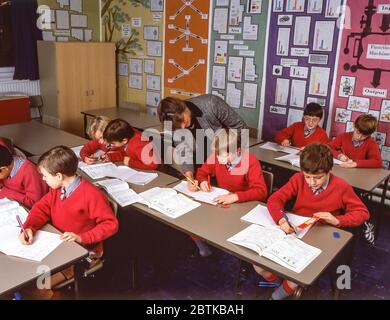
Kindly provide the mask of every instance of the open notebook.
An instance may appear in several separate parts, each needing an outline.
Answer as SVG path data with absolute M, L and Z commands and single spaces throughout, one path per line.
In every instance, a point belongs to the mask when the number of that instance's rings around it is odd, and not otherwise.
M 153 180 L 158 177 L 158 173 L 154 173 L 138 171 L 126 166 L 117 166 L 111 162 L 103 163 L 89 165 L 84 165 L 80 166 L 80 169 L 93 179 L 99 179 L 105 177 L 111 177 L 115 178 L 131 183 L 139 185 L 145 185 Z
M 174 189 L 189 196 L 198 201 L 209 204 L 216 205 L 217 203 L 213 201 L 217 196 L 224 195 L 229 193 L 230 192 L 224 189 L 215 187 L 211 187 L 211 191 L 210 192 L 198 191 L 194 192 L 189 190 L 187 186 L 187 181 L 182 181 L 182 182 L 175 186 Z
M 80 160 L 81 158 L 80 153 L 82 148 L 84 147 L 82 146 L 79 146 L 75 147 L 71 148 L 71 149 L 76 155 Z M 100 150 L 98 150 L 93 154 L 89 157 L 96 158 L 96 159 L 98 158 L 105 153 L 105 152 L 99 149 Z
M 259 148 L 268 150 L 284 152 L 290 154 L 295 154 L 299 153 L 300 149 L 293 147 L 285 147 L 273 142 L 267 142 L 259 146 Z
M 122 181 L 118 179 L 108 179 L 97 182 L 97 184 L 105 188 L 107 191 L 118 204 L 123 207 L 134 203 L 142 201 L 142 198 L 133 190 L 129 186 L 127 182 Z
M 176 218 L 200 206 L 201 204 L 189 198 L 182 194 L 178 193 L 172 188 L 165 188 L 155 187 L 139 194 L 143 199 L 143 203 L 151 208 L 160 212 L 172 218 Z
M 23 224 L 26 221 L 28 213 L 27 212 L 18 202 L 9 200 L 10 199 L 5 198 L 0 200 L 0 228 L 5 227 L 13 226 L 14 227 L 18 227 L 19 225 L 15 215 L 19 215 L 20 218 Z
M 277 226 L 269 212 L 266 206 L 259 204 L 240 219 L 254 224 L 261 225 L 265 227 Z M 292 224 L 296 227 L 300 226 L 306 223 L 312 219 L 309 218 L 290 213 L 286 213 L 287 216 L 291 224 Z M 301 239 L 302 239 L 310 229 L 312 224 L 302 229 L 297 230 L 297 234 L 291 234 Z
M 288 154 L 283 156 L 275 158 L 275 160 L 278 160 L 287 162 L 294 166 L 299 167 L 300 167 L 300 156 L 297 154 Z M 339 165 L 343 162 L 335 158 L 333 158 L 333 161 L 335 165 Z M 348 162 L 351 162 L 353 160 L 348 160 Z
M 265 227 L 254 224 L 252 224 L 245 229 L 228 239 L 229 242 L 246 247 L 258 253 L 259 255 L 269 259 L 297 273 L 299 273 L 307 267 L 314 259 L 320 255 L 321 250 L 307 244 L 293 236 L 287 235 L 278 227 Z
M 20 228 L 18 227 L 7 226 L 0 229 L 0 251 L 8 255 L 36 261 L 41 261 L 47 256 L 63 242 L 60 240 L 60 236 L 61 235 L 43 231 L 37 231 L 34 236 L 34 242 L 30 245 L 25 245 L 21 244 L 19 240 Z

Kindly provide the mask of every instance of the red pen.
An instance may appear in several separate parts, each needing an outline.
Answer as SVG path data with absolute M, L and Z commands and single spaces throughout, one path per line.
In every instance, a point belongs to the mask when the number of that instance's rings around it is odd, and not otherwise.
M 25 241 L 29 241 L 29 237 L 24 227 L 23 226 L 22 222 L 19 216 L 20 215 L 16 215 L 16 220 L 17 218 L 18 223 L 24 234 L 25 240 Z
M 210 175 L 206 176 L 208 177 L 208 186 L 210 192 L 211 190 L 210 177 Z

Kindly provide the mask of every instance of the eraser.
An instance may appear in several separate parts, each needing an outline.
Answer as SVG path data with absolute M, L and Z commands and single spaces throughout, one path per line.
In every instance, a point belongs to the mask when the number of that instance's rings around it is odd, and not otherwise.
M 341 237 L 339 232 L 335 232 L 337 231 L 333 232 L 333 237 L 337 239 Z

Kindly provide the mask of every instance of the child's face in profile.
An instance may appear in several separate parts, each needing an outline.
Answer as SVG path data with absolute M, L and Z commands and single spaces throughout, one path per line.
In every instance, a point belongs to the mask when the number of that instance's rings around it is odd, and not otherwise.
M 105 144 L 105 141 L 103 137 L 103 132 L 101 130 L 97 130 L 94 135 L 95 140 L 99 142 L 97 143 L 104 144 Z
M 326 182 L 328 178 L 328 173 L 322 173 L 314 174 L 303 172 L 304 178 L 309 187 L 314 189 L 316 190 L 322 187 Z
M 321 120 L 320 118 L 315 116 L 310 116 L 306 115 L 303 117 L 304 123 L 305 121 L 305 126 L 310 130 L 316 128 Z
M 355 128 L 353 134 L 353 140 L 358 141 L 362 141 L 364 140 L 369 136 L 367 135 L 362 134 L 359 130 Z
M 42 173 L 43 179 L 46 182 L 50 188 L 55 189 L 62 187 L 62 175 L 58 173 L 55 175 L 50 174 L 45 168 L 41 167 L 39 167 L 41 175 Z
M 0 167 L 0 180 L 3 180 L 8 178 L 10 174 L 11 171 L 8 166 L 2 166 L 4 167 Z

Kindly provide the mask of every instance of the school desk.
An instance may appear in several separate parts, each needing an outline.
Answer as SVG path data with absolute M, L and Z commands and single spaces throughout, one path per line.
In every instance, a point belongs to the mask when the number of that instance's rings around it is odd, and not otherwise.
M 64 131 L 60 129 L 48 126 L 37 121 L 31 121 L 29 122 L 0 126 L 0 137 L 6 137 L 12 140 L 15 146 L 30 155 L 40 155 L 52 148 L 53 146 L 64 145 L 70 147 L 80 146 L 88 142 L 88 140 Z
M 74 264 L 75 264 L 75 293 L 77 298 L 78 293 L 79 281 L 82 275 L 81 273 L 80 266 L 76 263 L 79 262 L 88 255 L 88 251 L 78 244 L 74 242 L 64 242 L 57 247 L 56 249 L 40 262 L 33 261 L 25 259 L 8 256 L 0 253 L 0 297 L 10 294 L 22 288 L 32 284 L 42 275 L 39 270 L 39 266 L 46 266 L 50 268 L 51 275 L 58 272 Z M 57 233 L 61 233 L 52 226 L 47 225 L 41 230 Z
M 277 275 L 295 282 L 304 287 L 311 286 L 349 242 L 353 237 L 351 233 L 337 228 L 325 225 L 318 226 L 314 226 L 303 239 L 303 241 L 322 250 L 321 254 L 308 266 L 300 273 L 296 273 L 259 255 L 253 251 L 244 247 L 236 245 L 226 240 L 251 224 L 240 219 L 259 203 L 253 201 L 251 202 L 233 204 L 228 208 L 220 208 L 215 206 L 204 204 L 197 208 L 175 219 L 170 218 L 144 205 L 138 203 L 131 206 L 139 211 L 151 217 L 178 230 L 199 238 L 224 251 L 250 263 L 257 265 L 277 274 Z M 337 237 L 334 236 L 334 232 L 337 232 Z
M 114 119 L 120 118 L 130 123 L 130 125 L 137 129 L 142 130 L 151 127 L 159 126 L 160 122 L 157 116 L 151 115 L 147 113 L 124 108 L 108 108 L 104 109 L 98 109 L 94 110 L 82 111 L 81 113 L 84 117 L 84 131 L 86 135 L 88 124 L 88 117 L 93 118 L 100 116 L 105 116 L 113 120 Z

